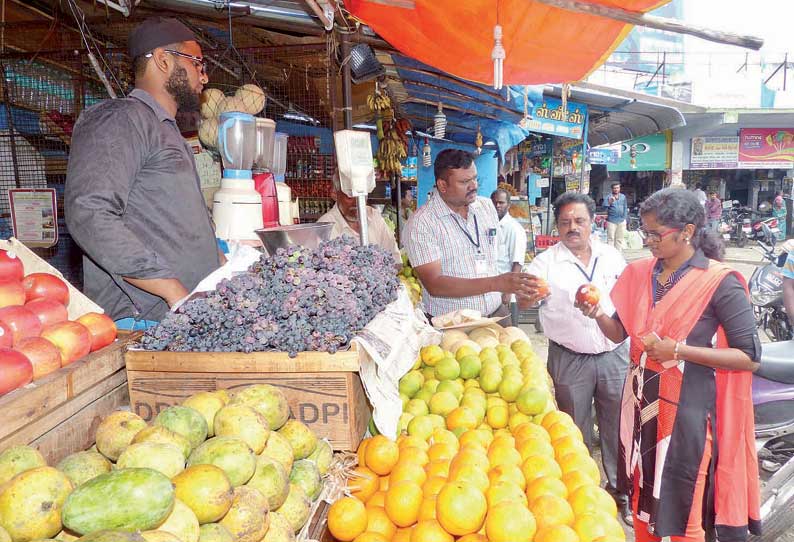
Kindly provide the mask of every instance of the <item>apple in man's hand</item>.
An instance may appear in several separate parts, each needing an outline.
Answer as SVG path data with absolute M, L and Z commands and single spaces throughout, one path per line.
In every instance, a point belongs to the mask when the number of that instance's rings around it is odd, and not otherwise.
M 599 303 L 600 297 L 600 291 L 592 284 L 584 284 L 577 290 L 575 298 L 577 304 L 583 305 L 586 304 L 591 306 L 595 306 Z

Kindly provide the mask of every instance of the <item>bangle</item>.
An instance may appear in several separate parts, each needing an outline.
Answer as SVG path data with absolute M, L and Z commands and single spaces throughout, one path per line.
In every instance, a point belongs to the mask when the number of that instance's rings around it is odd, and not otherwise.
M 675 361 L 679 361 L 680 360 L 679 353 L 679 348 L 680 342 L 678 341 L 676 341 L 674 349 L 674 359 Z

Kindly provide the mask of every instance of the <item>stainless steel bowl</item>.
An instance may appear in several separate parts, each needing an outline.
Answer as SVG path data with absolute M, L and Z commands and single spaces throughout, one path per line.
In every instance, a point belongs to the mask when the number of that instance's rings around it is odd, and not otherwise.
M 282 226 L 271 228 L 254 230 L 261 240 L 265 248 L 269 254 L 274 254 L 278 248 L 286 248 L 291 245 L 297 245 L 312 249 L 318 247 L 322 241 L 327 241 L 330 237 L 333 225 L 330 223 L 313 223 L 309 224 L 301 224 Z

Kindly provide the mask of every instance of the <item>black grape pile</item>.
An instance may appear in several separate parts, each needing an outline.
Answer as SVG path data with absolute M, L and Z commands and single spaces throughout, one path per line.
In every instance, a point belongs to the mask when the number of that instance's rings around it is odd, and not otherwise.
M 360 247 L 352 237 L 341 237 L 323 243 L 315 250 L 295 246 L 278 250 L 274 257 L 263 255 L 247 272 L 221 281 L 215 290 L 185 303 L 144 334 L 140 344 L 146 350 L 245 352 L 275 350 L 288 352 L 293 358 L 299 351 L 325 351 L 333 353 L 345 345 L 388 304 L 396 299 L 399 282 L 395 275 L 393 258 L 390 253 L 377 246 Z

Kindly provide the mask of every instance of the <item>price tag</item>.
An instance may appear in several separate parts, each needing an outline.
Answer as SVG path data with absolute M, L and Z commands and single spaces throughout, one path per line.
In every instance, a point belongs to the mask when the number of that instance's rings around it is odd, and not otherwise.
M 10 189 L 8 192 L 14 236 L 21 242 L 30 247 L 48 248 L 58 243 L 58 225 L 56 193 L 54 189 Z

